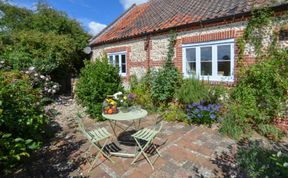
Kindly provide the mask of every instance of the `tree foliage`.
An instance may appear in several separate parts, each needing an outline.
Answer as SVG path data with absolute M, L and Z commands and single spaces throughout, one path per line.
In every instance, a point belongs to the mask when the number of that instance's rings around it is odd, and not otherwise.
M 70 70 L 77 71 L 82 66 L 81 64 L 84 58 L 87 57 L 82 51 L 87 44 L 87 40 L 89 39 L 89 35 L 83 30 L 77 21 L 69 18 L 64 12 L 58 11 L 46 4 L 41 3 L 37 4 L 35 11 L 30 10 L 23 8 L 16 7 L 7 3 L 0 2 L 0 10 L 3 14 L 3 16 L 0 20 L 0 39 L 1 43 L 0 52 L 0 58 L 2 58 L 9 61 L 15 69 L 22 69 L 32 65 L 37 67 L 38 70 L 44 73 L 48 74 L 59 67 L 67 66 Z

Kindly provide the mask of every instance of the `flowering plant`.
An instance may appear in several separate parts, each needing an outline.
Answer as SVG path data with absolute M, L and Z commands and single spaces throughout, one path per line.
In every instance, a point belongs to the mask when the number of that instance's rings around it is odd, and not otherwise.
M 118 112 L 117 106 L 117 102 L 113 99 L 113 95 L 112 97 L 109 96 L 104 100 L 103 105 L 102 112 L 105 114 L 114 114 Z
M 114 96 L 114 100 L 115 98 L 118 102 L 120 106 L 124 107 L 128 107 L 133 105 L 136 98 L 136 94 L 131 93 L 126 95 L 125 96 L 122 92 L 118 92 L 113 95 Z
M 211 125 L 212 123 L 217 122 L 221 122 L 220 113 L 221 104 L 212 104 L 206 103 L 203 99 L 202 101 L 195 103 L 189 104 L 186 109 L 188 116 L 188 123 L 207 124 Z

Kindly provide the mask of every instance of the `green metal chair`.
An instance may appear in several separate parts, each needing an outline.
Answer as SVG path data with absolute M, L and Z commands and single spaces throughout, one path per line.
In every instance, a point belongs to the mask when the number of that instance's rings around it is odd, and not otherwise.
M 79 128 L 79 129 L 89 141 L 90 143 L 90 145 L 87 151 L 89 152 L 91 157 L 92 155 L 90 152 L 93 146 L 98 150 L 97 155 L 96 155 L 94 160 L 93 160 L 92 164 L 88 161 L 89 165 L 90 163 L 90 168 L 88 172 L 90 172 L 93 168 L 93 167 L 96 163 L 100 154 L 100 153 L 109 160 L 113 163 L 114 163 L 113 160 L 111 160 L 109 155 L 108 154 L 104 152 L 104 149 L 107 144 L 108 140 L 109 140 L 113 137 L 112 136 L 105 128 L 98 128 L 90 131 L 86 131 L 83 123 L 81 119 L 81 115 L 79 114 L 78 113 L 77 120 Z M 101 146 L 100 141 L 102 141 L 104 142 Z M 87 155 L 87 152 L 86 153 Z
M 162 116 L 158 116 L 156 120 L 156 123 L 153 129 L 145 128 L 141 130 L 140 130 L 134 134 L 132 136 L 136 142 L 140 150 L 131 164 L 135 164 L 135 163 L 139 158 L 142 154 L 154 171 L 154 169 L 153 164 L 157 159 L 157 158 L 161 156 L 161 155 L 155 144 L 153 144 L 153 141 L 161 130 L 163 125 L 162 124 L 163 117 Z M 158 155 L 152 163 L 145 151 L 150 147 L 152 147 Z

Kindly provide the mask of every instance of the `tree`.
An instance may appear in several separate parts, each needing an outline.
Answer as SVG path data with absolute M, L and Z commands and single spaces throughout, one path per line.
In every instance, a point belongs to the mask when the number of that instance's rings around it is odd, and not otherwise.
M 30 66 L 35 66 L 38 70 L 45 74 L 51 74 L 53 79 L 57 81 L 61 81 L 63 77 L 69 78 L 69 74 L 77 74 L 84 65 L 83 60 L 89 57 L 83 51 L 87 44 L 87 42 L 90 37 L 82 28 L 80 24 L 75 20 L 68 17 L 66 13 L 54 9 L 46 4 L 38 3 L 35 11 L 14 6 L 4 2 L 0 2 L 0 10 L 3 14 L 0 20 L 0 59 L 7 60 L 14 69 L 22 70 Z

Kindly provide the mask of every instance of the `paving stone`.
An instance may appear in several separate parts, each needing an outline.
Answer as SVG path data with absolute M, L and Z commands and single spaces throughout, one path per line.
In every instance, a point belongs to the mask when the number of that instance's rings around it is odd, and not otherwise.
M 186 149 L 188 149 L 194 152 L 197 152 L 207 156 L 211 156 L 214 152 L 213 150 L 203 146 L 195 144 L 194 143 L 185 141 L 181 139 L 181 141 L 180 139 L 177 143 L 177 145 Z
M 161 169 L 161 170 L 166 172 L 167 173 L 172 177 L 173 177 L 175 173 L 176 173 L 179 168 L 177 165 L 171 162 L 166 162 L 168 163 L 164 165 Z

